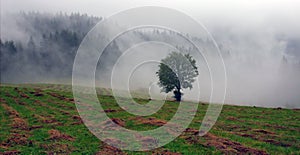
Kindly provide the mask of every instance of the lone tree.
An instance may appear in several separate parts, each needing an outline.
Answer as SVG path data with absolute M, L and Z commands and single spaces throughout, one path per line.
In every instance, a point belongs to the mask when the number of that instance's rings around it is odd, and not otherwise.
M 159 86 L 162 87 L 162 91 L 166 92 L 167 93 L 173 91 L 174 95 L 174 97 L 177 101 L 181 101 L 181 96 L 184 94 L 180 91 L 184 88 L 192 88 L 192 84 L 195 80 L 194 78 L 198 76 L 198 71 L 196 66 L 196 62 L 192 57 L 192 56 L 188 54 L 184 54 L 176 52 L 172 52 L 164 59 L 162 59 L 160 64 L 159 65 L 159 69 L 156 73 L 159 78 Z

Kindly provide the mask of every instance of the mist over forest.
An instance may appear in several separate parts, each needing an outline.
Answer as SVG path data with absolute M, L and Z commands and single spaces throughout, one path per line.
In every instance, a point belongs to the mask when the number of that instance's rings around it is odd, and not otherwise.
M 82 40 L 89 31 L 99 22 L 104 19 L 102 17 L 90 16 L 86 14 L 74 13 L 56 13 L 56 14 L 33 12 L 22 12 L 18 13 L 11 13 L 1 17 L 1 43 L 0 41 L 1 55 L 0 59 L 1 83 L 71 83 L 73 62 L 78 48 Z M 226 66 L 228 84 L 225 103 L 231 104 L 264 106 L 269 107 L 281 107 L 294 108 L 300 106 L 300 38 L 287 36 L 274 33 L 268 34 L 261 32 L 253 33 L 230 31 L 216 27 L 211 32 L 219 47 Z M 107 87 L 111 87 L 105 84 L 109 83 L 112 68 L 117 60 L 128 47 L 144 41 L 159 41 L 172 40 L 177 34 L 164 29 L 140 29 L 129 32 L 122 39 L 122 36 L 111 43 L 103 53 L 99 61 L 97 73 L 97 79 L 100 86 Z M 137 76 L 133 87 L 137 89 L 147 87 L 150 83 L 155 81 L 155 76 L 156 66 L 152 66 L 144 70 L 144 75 Z M 159 50 L 165 50 L 169 52 L 175 49 L 164 48 L 160 49 L 158 45 L 151 48 L 142 46 L 136 49 L 144 51 L 143 56 L 147 57 L 160 58 L 164 57 Z M 195 49 L 182 40 L 173 40 L 178 51 L 188 53 L 196 53 Z M 212 45 L 207 41 L 188 34 L 184 34 L 193 41 L 201 45 L 202 52 L 209 52 L 209 49 Z M 209 87 L 209 81 L 205 81 L 210 75 L 203 71 L 199 76 L 203 76 L 203 88 Z M 209 101 L 209 89 L 202 91 L 202 101 Z M 185 99 L 193 99 L 193 94 L 197 89 L 186 93 Z M 103 34 L 100 38 L 105 39 L 107 34 Z M 118 68 L 121 76 L 122 68 Z M 197 62 L 199 66 L 203 62 Z
M 43 13 L 43 14 L 36 12 L 27 12 L 29 13 L 22 12 L 5 16 L 1 25 L 2 29 L 1 36 L 1 82 L 46 82 L 49 80 L 53 82 L 56 79 L 69 79 L 71 74 L 73 61 L 78 47 L 81 41 L 86 34 L 101 18 L 78 14 L 74 14 L 68 15 L 61 13 L 55 15 Z

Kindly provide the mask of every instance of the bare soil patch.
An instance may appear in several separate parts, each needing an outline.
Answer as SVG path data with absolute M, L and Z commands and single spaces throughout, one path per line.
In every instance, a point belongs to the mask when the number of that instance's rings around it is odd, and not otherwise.
M 108 145 L 105 144 L 102 148 L 103 149 L 95 154 L 98 155 L 114 155 L 112 154 L 119 155 L 124 155 L 128 154 L 119 149 L 115 147 Z
M 28 130 L 26 131 L 30 130 L 29 124 L 28 123 L 25 119 L 21 118 L 19 113 L 14 109 L 6 104 L 2 104 L 3 108 L 8 112 L 10 119 L 11 117 L 12 123 L 10 125 L 13 129 L 22 130 Z
M 276 140 L 276 138 L 278 139 L 277 135 L 273 132 L 262 129 L 254 129 L 251 131 L 253 131 L 258 134 L 249 134 L 236 132 L 232 132 L 232 133 L 243 137 L 247 137 L 258 141 L 269 143 L 275 145 L 285 147 L 289 147 L 293 145 L 288 143 L 287 143 Z M 270 139 L 271 138 L 273 139 Z
M 117 127 L 117 125 L 124 127 L 125 125 L 125 121 L 123 119 L 117 118 L 111 118 L 110 120 L 106 120 L 106 121 L 102 123 L 108 128 L 113 128 Z M 116 124 L 113 124 L 114 123 Z
M 29 144 L 28 139 L 29 136 L 25 134 L 12 133 L 9 137 L 2 145 L 12 146 L 13 145 L 27 145 L 28 142 Z
M 270 139 L 266 139 L 262 141 L 275 145 L 285 147 L 289 147 L 293 145 L 285 143 L 275 140 L 271 139 Z
M 18 117 L 21 115 L 15 110 L 11 107 L 6 104 L 1 104 L 3 108 L 7 111 L 10 116 L 9 117 L 13 118 Z
M 140 117 L 136 117 L 131 120 L 134 120 L 138 122 L 136 123 L 142 124 L 153 125 L 158 126 L 162 126 L 167 123 L 167 121 L 159 119 L 157 119 L 153 117 L 148 118 Z
M 262 129 L 253 129 L 252 131 L 259 133 L 265 134 L 269 134 L 273 135 L 276 133 Z
M 152 155 L 181 155 L 181 153 L 173 152 L 172 152 L 168 150 L 160 150 L 156 151 L 152 151 Z
M 71 154 L 75 149 L 74 147 L 68 144 L 52 143 L 50 144 L 42 144 L 39 146 L 47 151 L 45 153 L 49 155 L 62 154 Z
M 83 122 L 80 116 L 78 115 L 74 115 L 73 114 L 72 119 L 76 121 L 71 124 L 72 125 L 76 125 L 83 124 Z
M 5 99 L 4 99 L 0 97 L 0 103 L 6 103 Z
M 19 94 L 21 98 L 28 98 L 26 99 L 30 98 L 27 94 L 23 93 L 20 89 L 19 91 L 19 88 L 15 87 L 14 90 Z
M 61 109 L 66 107 L 62 105 L 58 106 L 61 108 L 57 108 L 49 105 L 38 100 L 35 100 L 35 104 L 39 105 L 40 106 L 45 107 L 54 111 L 58 111 L 63 114 L 66 115 L 70 115 L 70 112 L 63 110 Z M 48 101 L 51 102 L 53 101 Z
M 27 133 L 11 133 L 6 140 L 5 140 L 0 144 L 0 148 L 7 149 L 10 147 L 17 145 L 21 145 L 25 146 L 28 145 L 32 145 L 32 141 L 27 139 L 31 136 Z
M 212 146 L 218 149 L 224 153 L 227 154 L 235 153 L 244 154 L 263 154 L 261 155 L 267 154 L 265 151 L 252 148 L 244 146 L 241 144 L 240 143 L 231 141 L 228 139 L 223 138 L 215 136 L 215 135 L 209 133 L 204 136 L 204 137 L 206 140 L 206 141 L 205 145 L 210 146 Z
M 202 137 L 198 136 L 198 130 L 191 129 L 187 129 L 185 132 L 185 134 L 180 137 L 182 137 L 190 143 L 195 144 L 195 143 L 199 143 L 205 146 L 212 147 L 214 147 L 219 150 L 225 154 L 257 154 L 266 155 L 267 153 L 265 151 L 245 146 L 240 143 L 232 141 L 228 139 L 221 137 L 219 137 L 210 133 L 208 133 Z
M 43 96 L 45 95 L 41 92 L 43 91 L 39 89 L 35 89 L 35 91 L 32 91 L 28 93 L 32 94 L 37 97 L 42 96 Z
M 5 93 L 5 96 L 8 97 L 14 97 L 9 93 Z
M 243 120 L 241 120 L 235 117 L 231 116 L 230 116 L 225 119 L 238 122 L 246 122 Z
M 118 110 L 111 109 L 107 109 L 103 111 L 106 113 L 109 113 L 118 112 Z
M 48 131 L 48 135 L 49 133 L 50 135 L 49 139 L 54 140 L 62 140 L 73 141 L 76 139 L 71 136 L 66 134 L 64 134 L 57 130 L 53 129 L 52 129 Z
M 217 127 L 225 131 L 228 131 L 233 132 L 231 131 L 240 132 L 244 132 L 252 130 L 249 126 L 241 125 L 233 124 L 217 123 Z
M 111 120 L 115 123 L 123 127 L 125 126 L 125 121 L 121 119 L 117 118 L 112 118 Z
M 69 98 L 59 94 L 51 92 L 47 93 L 50 95 L 51 95 L 51 96 L 59 99 L 62 100 L 69 102 L 74 102 L 74 99 L 73 98 Z
M 32 141 L 28 141 L 29 136 L 30 138 L 29 129 L 30 129 L 27 121 L 20 117 L 20 114 L 14 109 L 8 105 L 6 104 L 1 104 L 6 111 L 7 111 L 12 122 L 10 125 L 12 129 L 11 131 L 10 129 L 10 134 L 6 140 L 5 140 L 0 144 L 1 148 L 5 148 L 6 149 L 9 147 L 16 145 L 23 145 L 32 144 Z M 20 133 L 21 132 L 23 133 Z
M 5 155 L 16 155 L 22 153 L 20 151 L 16 150 L 12 150 L 10 151 L 6 151 L 2 154 Z
M 29 127 L 29 130 L 31 130 L 43 128 L 43 125 L 33 125 Z
M 33 117 L 37 118 L 39 122 L 49 124 L 57 124 L 58 125 L 59 124 L 57 120 L 52 116 L 45 116 L 37 114 L 33 114 Z
M 150 146 L 155 147 L 157 146 L 159 142 L 158 139 L 155 138 L 150 136 L 143 136 L 139 134 L 136 134 L 135 137 L 139 142 L 140 140 L 140 142 L 142 146 L 145 149 Z
M 17 129 L 24 130 L 28 130 L 29 129 L 27 121 L 26 121 L 23 119 L 19 117 L 17 117 L 13 118 L 13 120 L 12 125 L 11 123 L 12 128 Z

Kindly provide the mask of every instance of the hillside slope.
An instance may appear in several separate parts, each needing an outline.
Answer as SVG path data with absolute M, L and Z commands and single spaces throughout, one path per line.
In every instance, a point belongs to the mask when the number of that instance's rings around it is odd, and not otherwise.
M 15 153 L 28 154 L 32 153 L 43 154 L 63 153 L 67 154 L 71 153 L 78 154 L 86 153 L 91 154 L 183 154 L 243 154 L 247 153 L 254 154 L 300 154 L 300 111 L 296 109 L 282 109 L 235 106 L 231 106 L 225 105 L 217 122 L 213 128 L 207 135 L 200 137 L 197 134 L 202 119 L 206 111 L 207 104 L 200 103 L 196 116 L 186 131 L 180 136 L 172 142 L 161 148 L 155 150 L 144 152 L 138 152 L 122 151 L 107 145 L 95 137 L 85 126 L 81 121 L 72 98 L 72 93 L 63 86 L 55 85 L 41 86 L 37 85 L 15 86 L 2 86 L 0 88 L 0 98 L 1 102 L 0 109 L 1 132 L 0 137 L 0 154 L 11 154 Z M 147 117 L 137 117 L 128 113 L 119 107 L 112 96 L 105 94 L 109 94 L 109 90 L 101 89 L 99 99 L 108 116 L 126 128 L 137 130 L 147 130 L 159 127 L 171 118 L 177 109 L 179 103 L 169 101 L 156 113 Z M 145 103 L 149 100 L 141 99 L 135 99 L 140 103 Z

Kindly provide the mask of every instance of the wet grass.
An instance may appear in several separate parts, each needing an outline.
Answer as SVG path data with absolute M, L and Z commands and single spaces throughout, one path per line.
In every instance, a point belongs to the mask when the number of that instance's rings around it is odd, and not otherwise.
M 0 86 L 1 93 L 0 120 L 1 123 L 0 128 L 1 132 L 0 137 L 0 153 L 43 154 L 49 154 L 53 153 L 64 154 L 95 154 L 101 151 L 114 152 L 121 151 L 114 148 L 109 148 L 89 131 L 81 121 L 72 97 L 71 87 L 67 85 L 12 85 Z M 139 152 L 123 151 L 124 154 L 177 154 L 243 154 L 247 153 L 252 154 L 259 152 L 267 154 L 300 154 L 300 110 L 284 109 L 225 105 L 219 118 L 208 136 L 200 137 L 194 133 L 185 132 L 180 136 L 170 143 L 160 148 L 154 150 L 143 152 Z M 103 108 L 108 111 L 107 114 L 111 119 L 119 119 L 123 121 L 126 128 L 140 131 L 154 129 L 160 126 L 153 122 L 141 121 L 134 115 L 127 112 L 118 106 L 109 89 L 98 89 L 99 99 Z M 167 101 L 159 111 L 151 116 L 143 117 L 144 119 L 151 118 L 156 120 L 167 121 L 171 119 L 177 110 L 178 106 L 178 102 Z M 199 103 L 196 115 L 189 127 L 196 133 L 200 126 L 208 105 L 203 103 Z M 28 128 L 16 127 L 13 124 L 16 118 L 24 121 L 28 124 Z M 134 100 L 141 104 L 146 104 L 149 100 L 138 98 Z M 51 138 L 51 131 L 58 131 L 59 134 Z M 18 115 L 17 117 L 12 111 L 16 111 Z

